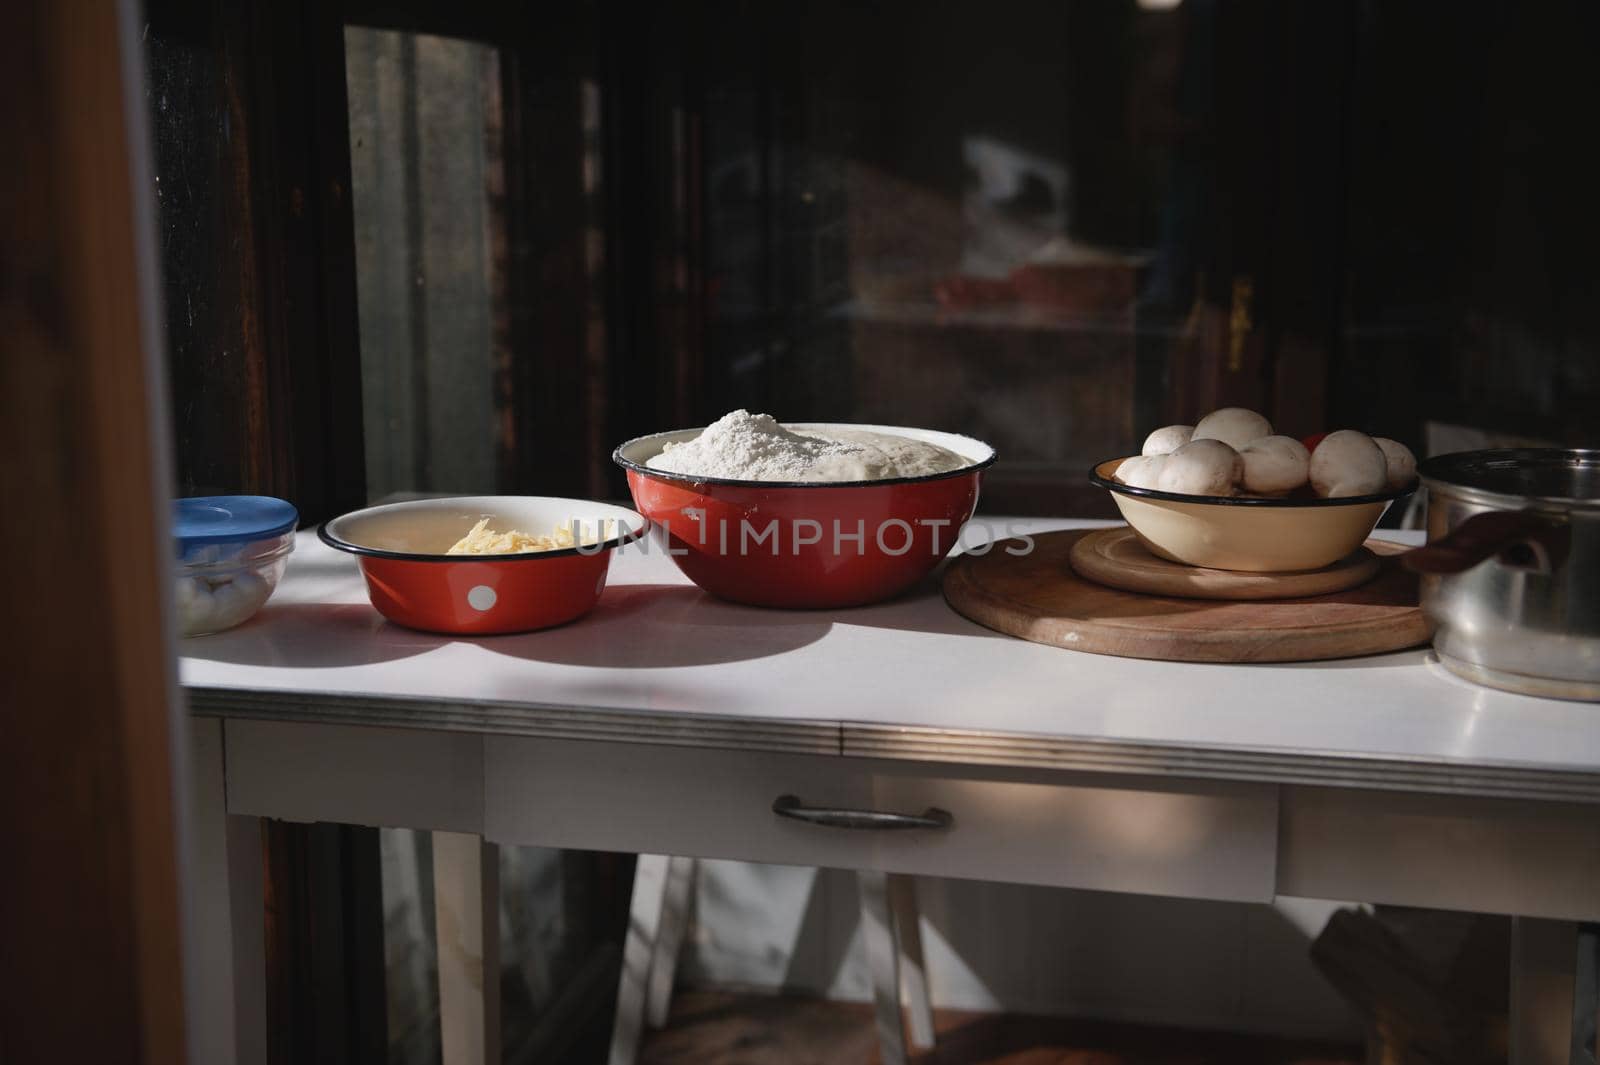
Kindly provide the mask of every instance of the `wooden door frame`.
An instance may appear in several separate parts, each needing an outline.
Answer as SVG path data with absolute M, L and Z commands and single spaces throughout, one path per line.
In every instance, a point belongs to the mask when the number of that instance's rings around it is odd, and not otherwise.
M 184 766 L 170 601 L 169 483 L 153 183 L 144 99 L 139 6 L 131 0 L 18 0 L 0 11 L 0 141 L 18 164 L 0 169 L 0 547 L 9 561 L 0 580 L 7 624 L 0 634 L 0 665 L 6 677 L 6 742 L 0 757 L 0 845 L 9 873 L 0 880 L 0 968 L 9 977 L 0 1016 L 0 1045 L 9 1061 L 186 1061 L 181 837 L 177 813 Z

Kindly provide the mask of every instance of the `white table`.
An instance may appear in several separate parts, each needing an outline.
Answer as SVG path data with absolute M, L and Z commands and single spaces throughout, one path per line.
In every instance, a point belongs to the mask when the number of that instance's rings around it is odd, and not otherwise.
M 458 834 L 465 844 L 530 844 L 687 855 L 1259 902 L 1284 894 L 1515 914 L 1513 1041 L 1516 1063 L 1567 1062 L 1578 924 L 1600 917 L 1600 706 L 1519 696 L 1471 686 L 1442 671 L 1423 650 L 1320 664 L 1230 666 L 1152 662 L 1073 653 L 996 635 L 951 613 L 932 584 L 890 604 L 848 611 L 772 612 L 719 603 L 690 586 L 655 543 L 622 550 L 596 612 L 561 630 L 463 640 L 414 633 L 383 622 L 369 606 L 355 563 L 302 532 L 284 584 L 259 617 L 236 631 L 184 643 L 180 670 L 194 715 L 201 914 L 212 934 L 210 1060 L 261 1060 L 259 852 L 248 844 L 262 817 L 409 827 Z M 821 828 L 775 818 L 770 805 L 782 793 L 816 804 L 909 812 L 937 806 L 955 815 L 949 830 L 878 833 Z M 481 863 L 452 889 L 466 907 L 493 887 Z M 464 980 L 493 944 L 459 944 Z M 994 522 L 1016 532 L 1089 525 L 1075 521 Z

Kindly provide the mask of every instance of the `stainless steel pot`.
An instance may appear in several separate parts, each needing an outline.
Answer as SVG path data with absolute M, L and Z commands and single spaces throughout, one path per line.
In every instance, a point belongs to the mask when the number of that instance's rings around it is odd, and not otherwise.
M 1405 555 L 1406 564 L 1423 575 L 1421 606 L 1436 628 L 1434 646 L 1442 665 L 1475 682 L 1520 693 L 1600 701 L 1600 450 L 1505 449 L 1457 453 L 1424 460 L 1417 471 L 1428 493 L 1428 544 Z

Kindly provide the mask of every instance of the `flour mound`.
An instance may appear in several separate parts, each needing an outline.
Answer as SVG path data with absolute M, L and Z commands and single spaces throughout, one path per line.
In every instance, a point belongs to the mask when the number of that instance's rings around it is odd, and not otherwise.
M 933 444 L 894 435 L 854 429 L 821 430 L 798 432 L 785 428 L 770 416 L 737 409 L 719 419 L 693 440 L 670 445 L 646 463 L 650 468 L 686 476 L 756 481 L 845 482 L 920 476 L 951 471 L 970 464 L 971 460 Z

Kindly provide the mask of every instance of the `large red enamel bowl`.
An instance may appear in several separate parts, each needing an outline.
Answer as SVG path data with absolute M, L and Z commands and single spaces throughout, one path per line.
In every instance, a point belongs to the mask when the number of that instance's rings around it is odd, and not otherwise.
M 356 554 L 373 606 L 388 619 L 411 628 L 440 633 L 484 635 L 530 631 L 570 622 L 592 609 L 605 585 L 612 550 L 644 534 L 649 524 L 640 514 L 621 506 L 553 497 L 483 496 L 417 500 L 374 507 L 337 517 L 319 528 L 319 537 L 333 548 Z M 485 517 L 494 531 L 518 530 L 535 536 L 548 535 L 561 524 L 593 530 L 605 522 L 614 523 L 599 542 L 561 550 L 495 555 L 449 555 L 444 552 Z
M 702 429 L 681 430 L 638 438 L 618 446 L 613 457 L 626 471 L 635 505 L 656 527 L 652 549 L 669 550 L 676 565 L 697 585 L 720 598 L 753 605 L 788 608 L 821 608 L 865 605 L 892 597 L 918 582 L 948 554 L 977 503 L 981 472 L 995 461 L 994 449 L 978 440 L 950 433 L 899 427 L 806 423 L 787 426 L 798 431 L 848 428 L 886 433 L 937 444 L 971 461 L 956 471 L 923 477 L 843 483 L 765 482 L 686 477 L 651 469 L 645 464 L 667 445 L 694 439 Z

